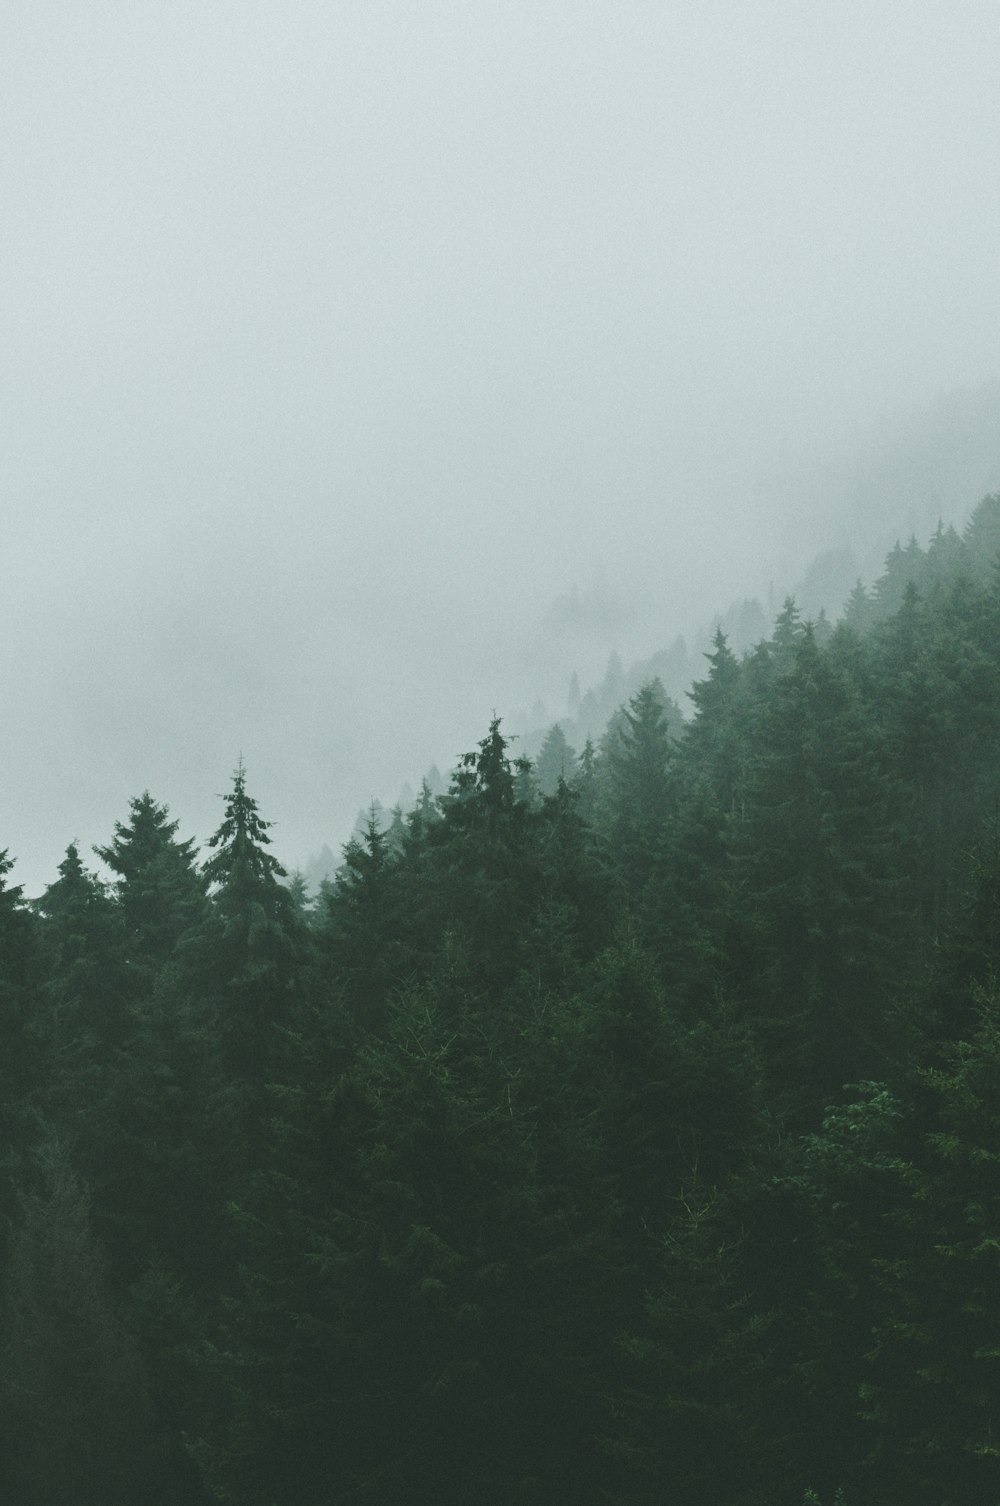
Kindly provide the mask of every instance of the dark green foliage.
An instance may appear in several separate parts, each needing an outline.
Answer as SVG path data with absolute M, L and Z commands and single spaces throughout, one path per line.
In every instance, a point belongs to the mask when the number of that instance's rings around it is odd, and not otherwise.
M 871 1423 L 870 1470 L 886 1503 L 944 1506 L 1000 1498 L 1000 1449 L 994 1422 L 1000 1394 L 1000 1330 L 996 1299 L 1000 1260 L 997 1177 L 1000 1166 L 1000 1006 L 993 990 L 979 995 L 979 1018 L 969 1038 L 943 1049 L 940 1064 L 921 1073 L 921 1135 L 897 1173 L 898 1190 L 883 1217 L 894 1224 L 893 1248 L 873 1261 L 878 1290 L 867 1376 L 862 1391 L 865 1415 Z
M 168 959 L 181 936 L 205 917 L 205 884 L 196 867 L 193 838 L 179 843 L 175 836 L 179 822 L 169 822 L 167 808 L 156 804 L 147 791 L 132 801 L 128 825 L 116 823 L 113 842 L 94 851 L 118 877 L 113 889 L 121 908 L 132 969 L 137 970 L 152 963 L 153 971 Z
M 996 1174 L 1000 1165 L 1000 872 L 996 828 L 1000 731 L 1000 501 L 984 498 L 967 529 L 894 549 L 873 591 L 857 587 L 835 629 L 786 600 L 769 636 L 739 659 L 718 631 L 686 723 L 655 677 L 635 690 L 614 658 L 599 692 L 579 699 L 579 759 L 559 725 L 515 758 L 497 718 L 453 773 L 389 816 L 373 805 L 312 905 L 301 878 L 286 882 L 240 763 L 203 871 L 165 809 L 143 793 L 99 854 L 115 876 L 109 887 L 87 872 L 74 845 L 40 901 L 28 907 L 0 855 L 0 1256 L 6 1317 L 0 1349 L 0 1478 L 6 1498 L 32 1506 L 174 1505 L 405 1506 L 664 1506 L 955 1506 L 999 1500 Z M 648 666 L 673 675 L 687 651 L 678 644 Z
M 256 801 L 248 794 L 242 761 L 234 773 L 232 790 L 226 798 L 224 820 L 208 843 L 213 852 L 202 872 L 211 889 L 212 905 L 203 922 L 185 936 L 179 960 L 192 989 L 215 1004 L 230 1075 L 240 1079 L 258 1082 L 273 1043 L 275 1026 L 286 1022 L 296 988 L 304 928 L 298 918 L 288 889 L 281 881 L 287 874 L 270 851 L 269 823 L 260 818 Z
M 5 851 L 0 851 L 0 1039 L 2 1043 L 3 1104 L 8 1106 L 19 1089 L 23 1090 L 34 1078 L 31 1010 L 43 977 L 43 965 L 38 924 L 35 916 L 24 901 L 21 885 L 10 885 L 6 879 L 14 864 Z
M 602 742 L 601 774 L 596 820 L 606 837 L 611 858 L 624 893 L 641 907 L 650 900 L 665 865 L 668 826 L 673 804 L 673 787 L 669 772 L 675 744 L 671 729 L 671 708 L 658 680 L 645 685 L 614 717 Z
M 72 1501 L 83 1506 L 105 1506 L 109 1501 L 131 1499 L 161 1500 L 157 1482 L 145 1476 L 155 1452 L 145 1374 L 134 1337 L 129 1333 L 109 1285 L 101 1250 L 91 1230 L 87 1190 L 70 1169 L 64 1150 L 51 1144 L 37 1157 L 31 1190 L 23 1192 L 11 1236 L 3 1295 L 3 1343 L 0 1352 L 0 1407 L 7 1446 L 2 1467 L 8 1497 L 29 1506 Z
M 400 881 L 397 857 L 391 836 L 381 829 L 373 806 L 363 837 L 353 839 L 344 849 L 344 863 L 335 880 L 324 892 L 318 930 L 320 946 L 357 1021 L 369 1029 L 382 1019 L 390 990 L 404 970 L 398 944 L 393 944 L 394 932 L 398 931 L 398 900 Z M 399 849 L 405 848 L 405 833 L 399 839 Z

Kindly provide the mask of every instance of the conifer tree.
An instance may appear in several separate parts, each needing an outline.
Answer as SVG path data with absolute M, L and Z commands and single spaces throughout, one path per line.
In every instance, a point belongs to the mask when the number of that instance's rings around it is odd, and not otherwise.
M 45 989 L 49 1013 L 48 1028 L 62 1051 L 81 1051 L 96 1062 L 106 1058 L 112 1044 L 120 1046 L 126 1026 L 128 985 L 126 979 L 125 937 L 120 915 L 102 882 L 84 868 L 77 845 L 71 843 L 58 869 L 59 878 L 45 890 L 37 905 L 43 921 L 41 935 L 48 957 L 48 978 Z
M 257 1079 L 274 1041 L 274 1026 L 287 1023 L 299 979 L 305 931 L 296 918 L 289 890 L 281 881 L 287 874 L 270 849 L 269 823 L 261 818 L 256 801 L 248 792 L 242 759 L 234 773 L 232 789 L 225 799 L 224 819 L 208 843 L 213 853 L 202 869 L 205 881 L 211 886 L 211 910 L 205 922 L 186 937 L 182 957 L 185 973 L 198 994 L 212 1002 L 224 1037 L 229 1065 L 237 1080 Z
M 112 842 L 94 851 L 118 877 L 113 889 L 123 914 L 131 966 L 149 976 L 169 957 L 181 935 L 205 917 L 205 884 L 196 868 L 194 839 L 176 840 L 177 821 L 169 821 L 167 807 L 158 805 L 147 791 L 131 801 L 129 823 L 116 823 Z
M 867 631 L 871 624 L 873 616 L 873 607 L 869 594 L 859 578 L 845 605 L 843 621 L 850 628 L 860 633 Z
M 556 722 L 547 733 L 535 765 L 535 777 L 542 796 L 554 795 L 560 778 L 569 784 L 574 776 L 576 760 L 575 752 L 569 744 L 561 727 Z
M 963 537 L 970 574 L 982 582 L 990 581 L 1000 560 L 1000 493 L 994 493 L 983 498 L 974 510 L 964 531 Z
M 788 596 L 784 601 L 782 609 L 775 621 L 774 629 L 770 643 L 770 658 L 779 671 L 786 671 L 792 664 L 794 650 L 804 631 L 798 607 L 792 597 Z
M 391 835 L 382 829 L 373 803 L 363 839 L 354 838 L 344 847 L 344 862 L 335 879 L 325 892 L 322 913 L 317 924 L 317 939 L 325 960 L 325 972 L 334 978 L 358 1024 L 369 1030 L 381 1021 L 391 985 L 399 981 L 402 972 L 398 874 L 399 856 L 394 853 Z
M 741 880 L 741 917 L 753 958 L 748 971 L 772 1020 L 774 1047 L 793 1054 L 784 1060 L 780 1075 L 788 1083 L 820 1073 L 813 1089 L 824 1096 L 845 1080 L 874 1075 L 891 1032 L 885 1005 L 892 977 L 892 959 L 904 945 L 906 909 L 896 862 L 899 813 L 898 796 L 885 765 L 883 751 L 848 683 L 835 672 L 807 628 L 792 651 L 787 672 L 774 682 L 759 712 L 742 813 L 731 830 L 736 871 Z M 813 1062 L 808 1074 L 798 1053 L 805 1046 Z
M 607 736 L 603 759 L 607 773 L 600 820 L 610 842 L 614 861 L 626 892 L 637 899 L 658 882 L 663 870 L 666 848 L 666 830 L 673 803 L 670 769 L 675 747 L 669 729 L 666 697 L 659 682 L 655 680 L 640 688 Z

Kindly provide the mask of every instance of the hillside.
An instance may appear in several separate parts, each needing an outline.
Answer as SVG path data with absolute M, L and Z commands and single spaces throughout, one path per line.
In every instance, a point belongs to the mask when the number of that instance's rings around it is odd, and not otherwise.
M 964 528 L 894 550 L 879 580 L 854 592 L 839 622 L 809 623 L 788 599 L 767 636 L 738 656 L 718 630 L 684 718 L 657 676 L 619 680 L 603 727 L 561 722 L 532 761 L 494 719 L 437 796 L 429 787 L 384 830 L 373 815 L 315 901 L 283 872 L 241 762 L 204 855 L 151 792 L 138 794 L 97 854 L 114 880 L 103 884 L 75 844 L 36 904 L 24 900 L 7 855 L 0 863 L 0 976 L 4 1133 L 0 1252 L 6 1320 L 0 1367 L 0 1486 L 20 1506 L 101 1506 L 140 1499 L 152 1506 L 321 1506 L 356 1500 L 379 1506 L 663 1506 L 960 1506 L 1000 1500 L 997 1219 L 1000 914 L 1000 496 L 986 497 Z

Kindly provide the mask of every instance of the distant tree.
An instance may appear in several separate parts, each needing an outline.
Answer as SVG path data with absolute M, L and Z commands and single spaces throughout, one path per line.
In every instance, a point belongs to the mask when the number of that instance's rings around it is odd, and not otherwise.
M 821 608 L 812 624 L 815 639 L 818 645 L 822 648 L 826 647 L 832 636 L 833 628 L 824 608 Z
M 873 622 L 873 604 L 867 591 L 859 578 L 852 590 L 845 606 L 843 619 L 846 625 L 858 632 L 866 632 Z
M 915 538 L 911 536 L 905 549 L 897 542 L 886 559 L 884 572 L 876 584 L 873 596 L 873 610 L 878 621 L 894 615 L 902 606 L 907 587 L 911 585 L 917 586 L 924 574 L 925 558 Z
M 792 597 L 788 596 L 785 600 L 781 611 L 776 619 L 770 645 L 771 660 L 780 671 L 788 670 L 792 662 L 794 649 L 803 634 L 804 628 L 797 605 Z
M 991 581 L 1000 559 L 1000 492 L 984 497 L 974 510 L 963 535 L 970 572 L 980 581 Z
M 720 809 L 730 808 L 733 800 L 741 762 L 746 729 L 739 722 L 741 675 L 740 666 L 720 627 L 715 634 L 712 652 L 705 655 L 709 668 L 707 678 L 694 682 L 689 693 L 694 709 L 694 717 L 685 729 L 680 752 L 685 766 L 714 787 Z
M 636 898 L 660 875 L 665 852 L 666 828 L 674 799 L 669 770 L 674 753 L 674 740 L 671 735 L 667 699 L 659 682 L 654 680 L 641 688 L 609 728 L 602 751 L 607 777 L 602 821 L 612 848 L 614 862 L 627 891 Z
M 535 776 L 539 790 L 544 795 L 554 795 L 560 779 L 568 783 L 572 782 L 576 760 L 575 752 L 568 743 L 561 727 L 556 723 L 547 733 L 535 765 Z
M 597 801 L 598 775 L 597 769 L 598 755 L 591 738 L 587 737 L 579 759 L 578 769 L 570 785 L 578 800 L 577 809 L 580 818 L 589 826 L 593 826 Z
M 939 521 L 937 528 L 929 544 L 923 564 L 921 579 L 925 588 L 948 583 L 963 573 L 967 573 L 969 565 L 967 548 L 953 527 L 944 528 L 943 523 Z

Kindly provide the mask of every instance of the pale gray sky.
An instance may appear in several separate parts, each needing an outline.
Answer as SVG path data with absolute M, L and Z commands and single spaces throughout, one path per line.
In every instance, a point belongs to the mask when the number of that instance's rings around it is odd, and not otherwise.
M 142 787 L 171 804 L 186 833 L 208 834 L 238 754 L 290 860 L 344 836 L 359 805 L 457 754 L 482 735 L 491 710 L 532 700 L 525 651 L 554 596 L 598 580 L 637 603 L 634 652 L 797 567 L 838 529 L 836 487 L 802 478 L 849 474 L 852 450 L 889 418 L 1000 378 L 1000 10 L 993 0 L 689 0 L 369 0 L 356 4 L 206 0 L 7 0 L 0 15 L 0 349 L 3 738 L 0 748 L 0 837 L 31 890 L 50 879 L 68 840 L 104 841 Z

